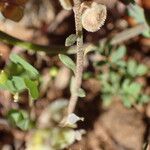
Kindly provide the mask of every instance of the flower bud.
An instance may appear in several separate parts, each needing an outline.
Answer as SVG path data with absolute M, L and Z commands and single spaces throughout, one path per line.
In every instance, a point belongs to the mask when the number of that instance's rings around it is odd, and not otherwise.
M 90 32 L 95 32 L 99 30 L 100 28 L 104 23 L 106 19 L 107 13 L 106 6 L 95 2 L 83 2 L 81 6 L 82 16 L 82 24 L 83 28 Z
M 66 10 L 71 10 L 73 6 L 73 1 L 71 0 L 59 0 L 62 7 Z

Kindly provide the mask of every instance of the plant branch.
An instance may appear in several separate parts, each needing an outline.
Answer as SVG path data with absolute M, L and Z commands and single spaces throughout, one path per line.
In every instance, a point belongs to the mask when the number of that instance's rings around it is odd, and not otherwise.
M 46 54 L 54 55 L 52 54 L 67 53 L 65 52 L 69 49 L 67 47 L 61 46 L 48 46 L 40 45 L 25 41 L 21 40 L 10 35 L 2 31 L 0 31 L 0 41 L 2 42 L 16 46 L 18 46 L 25 49 L 30 50 L 37 52 L 38 52 L 42 51 L 48 53 Z
M 73 11 L 74 9 L 75 23 L 76 29 L 77 41 L 77 45 L 76 49 L 77 55 L 76 65 L 75 82 L 74 89 L 73 91 L 75 92 L 71 92 L 71 95 L 68 108 L 68 114 L 72 113 L 74 111 L 78 98 L 78 90 L 81 86 L 82 81 L 83 65 L 84 60 L 82 59 L 84 59 L 83 42 L 82 24 L 81 21 L 81 13 L 80 9 L 81 1 L 79 0 L 73 0 L 74 4 Z

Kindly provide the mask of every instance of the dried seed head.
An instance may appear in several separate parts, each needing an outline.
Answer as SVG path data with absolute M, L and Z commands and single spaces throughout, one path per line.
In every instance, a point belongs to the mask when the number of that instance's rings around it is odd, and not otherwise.
M 73 6 L 73 1 L 71 0 L 59 0 L 62 7 L 66 10 L 71 10 Z
M 107 13 L 106 6 L 101 4 L 99 4 L 95 2 L 83 2 L 82 6 L 81 4 L 82 18 L 82 22 L 83 28 L 90 32 L 95 32 L 99 30 L 100 28 L 104 23 L 106 19 Z

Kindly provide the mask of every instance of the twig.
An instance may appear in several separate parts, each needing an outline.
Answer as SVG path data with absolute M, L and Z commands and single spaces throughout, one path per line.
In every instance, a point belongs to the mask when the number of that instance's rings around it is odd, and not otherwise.
M 40 45 L 25 41 L 21 40 L 10 35 L 2 31 L 0 31 L 0 41 L 2 42 L 16 46 L 18 46 L 24 49 L 31 50 L 37 52 L 42 51 L 47 53 L 48 54 L 53 54 L 51 55 L 61 53 L 67 53 L 65 52 L 69 49 L 67 47 L 61 46 L 48 46 Z
M 138 35 L 142 33 L 147 30 L 148 30 L 148 28 L 146 24 L 144 23 L 140 24 L 139 24 L 132 28 L 127 29 L 115 35 L 112 39 L 110 43 L 110 44 L 115 45 L 119 43 L 121 43 Z
M 76 70 L 75 79 L 74 92 L 71 92 L 71 95 L 68 108 L 68 114 L 72 113 L 74 111 L 78 98 L 78 90 L 81 86 L 82 79 L 83 67 L 84 52 L 83 49 L 83 37 L 82 28 L 81 17 L 81 13 L 80 9 L 81 1 L 79 0 L 73 0 L 74 4 L 73 10 L 74 10 L 75 21 L 76 29 L 77 41 L 77 45 L 76 50 L 77 48 L 77 53 Z

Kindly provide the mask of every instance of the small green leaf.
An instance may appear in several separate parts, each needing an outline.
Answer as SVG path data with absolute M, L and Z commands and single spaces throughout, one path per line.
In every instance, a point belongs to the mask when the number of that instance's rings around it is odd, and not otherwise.
M 26 84 L 25 86 L 24 79 L 22 78 L 17 76 L 13 76 L 12 81 L 13 82 L 15 87 L 18 93 L 19 92 L 20 92 L 26 89 Z
M 39 96 L 39 91 L 36 83 L 34 83 L 36 82 L 29 79 L 24 79 L 25 84 L 29 92 L 29 93 L 33 100 L 37 99 Z
M 21 119 L 22 121 L 23 115 L 20 113 L 22 112 L 17 111 L 19 110 L 13 109 L 9 111 L 8 116 L 11 121 L 15 123 L 18 123 Z
M 7 115 L 8 119 L 12 125 L 18 127 L 23 130 L 27 130 L 31 128 L 32 127 L 32 123 L 29 118 L 29 116 L 26 111 L 22 110 L 13 109 L 9 111 Z
M 71 46 L 76 42 L 77 38 L 78 37 L 74 34 L 69 35 L 66 39 L 65 44 L 65 46 Z
M 137 98 L 139 96 L 141 89 L 141 85 L 137 83 L 134 82 L 130 84 L 128 91 L 128 93 L 134 97 L 135 98 Z
M 72 59 L 66 55 L 60 54 L 59 53 L 59 58 L 62 62 L 64 65 L 65 65 L 75 73 L 76 67 L 76 66 Z
M 115 84 L 120 81 L 120 77 L 119 74 L 118 74 L 114 72 L 110 72 L 110 77 L 109 77 L 111 82 Z
M 135 99 L 138 98 L 139 95 L 142 87 L 139 83 L 133 82 L 129 81 L 131 80 L 125 79 L 122 85 L 123 94 L 125 94 L 129 96 L 130 96 Z
M 17 126 L 21 129 L 26 131 L 26 130 L 30 129 L 31 125 L 31 123 L 29 119 L 24 119 L 20 121 L 17 123 Z
M 124 71 L 124 67 L 126 67 L 126 61 L 122 60 L 117 60 L 119 61 L 115 62 L 119 67 L 123 68 L 123 73 Z
M 129 60 L 127 63 L 127 73 L 133 77 L 137 76 L 136 75 L 137 62 L 134 60 Z
M 141 76 L 147 73 L 148 69 L 147 66 L 146 66 L 142 64 L 138 65 L 136 72 L 137 75 Z
M 118 49 L 111 54 L 111 60 L 112 62 L 116 62 L 124 57 L 126 53 L 126 47 L 124 46 L 120 46 Z
M 150 100 L 150 96 L 145 94 L 144 95 L 143 93 L 139 99 L 139 103 L 143 103 L 142 104 L 144 103 L 148 103 Z
M 125 79 L 122 84 L 122 89 L 124 92 L 128 91 L 129 83 L 130 85 L 130 80 L 129 79 Z
M 82 98 L 86 96 L 86 93 L 81 87 L 78 91 L 78 96 Z
M 7 81 L 8 77 L 7 73 L 6 72 L 2 70 L 0 73 L 0 84 L 3 84 Z
M 137 23 L 144 23 L 146 21 L 145 18 L 144 12 L 143 8 L 138 5 L 131 5 L 131 6 L 128 10 L 129 16 L 133 17 L 134 18 L 139 22 Z
M 5 90 L 7 90 L 13 94 L 17 92 L 17 91 L 12 81 L 10 80 L 8 80 L 4 83 L 6 84 L 0 84 L 0 89 Z
M 30 74 L 32 78 L 37 78 L 39 75 L 38 71 L 31 65 L 22 58 L 16 54 L 11 53 L 13 54 L 10 55 L 10 60 L 14 63 L 16 64 L 20 64 L 28 73 L 29 71 L 29 75 Z
M 133 17 L 134 18 L 135 18 L 138 23 L 144 23 L 146 25 L 146 29 L 143 33 L 142 35 L 146 37 L 150 37 L 150 28 L 148 24 L 144 13 L 144 9 L 138 5 L 132 5 L 134 4 L 130 5 L 130 7 L 128 9 L 129 16 Z

